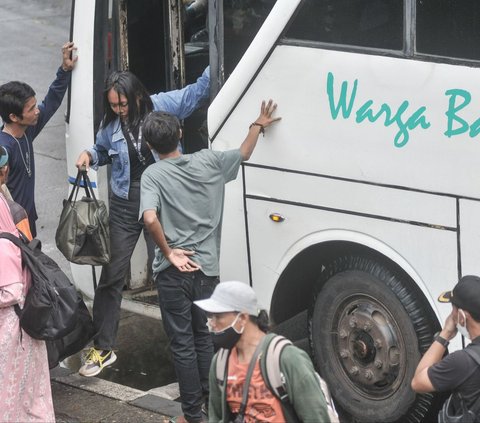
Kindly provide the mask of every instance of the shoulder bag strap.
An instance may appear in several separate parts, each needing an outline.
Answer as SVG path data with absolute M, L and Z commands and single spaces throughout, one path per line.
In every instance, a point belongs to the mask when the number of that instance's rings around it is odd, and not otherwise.
M 22 254 L 22 263 L 27 251 L 26 246 L 22 240 L 14 235 L 10 233 L 6 232 L 0 232 L 0 238 L 4 238 L 7 239 L 17 246 L 21 250 Z M 15 304 L 14 303 L 14 308 L 15 312 L 19 318 L 20 318 L 22 314 L 22 310 L 18 304 L 19 303 Z
M 480 366 L 480 345 L 476 344 L 474 344 L 469 348 L 465 348 L 464 350 L 468 355 L 474 359 L 476 363 Z M 476 417 L 480 410 L 480 395 L 475 401 L 473 405 L 471 410 L 475 415 Z M 462 400 L 463 402 L 463 397 Z
M 471 357 L 475 360 L 478 365 L 480 365 L 480 345 L 476 344 L 474 345 L 473 345 L 469 348 L 465 348 L 464 351 Z
M 243 422 L 247 404 L 248 400 L 249 387 L 251 378 L 259 355 L 262 350 L 266 337 L 264 336 L 257 346 L 250 362 L 247 373 L 243 389 L 243 394 L 242 401 L 239 412 L 235 421 Z
M 227 377 L 228 361 L 229 355 L 231 350 L 220 348 L 216 354 L 215 363 L 216 377 L 218 385 L 223 386 Z

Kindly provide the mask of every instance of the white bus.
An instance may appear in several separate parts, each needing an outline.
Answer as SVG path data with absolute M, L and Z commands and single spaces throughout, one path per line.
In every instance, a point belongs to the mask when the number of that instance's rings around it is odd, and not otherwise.
M 451 288 L 462 274 L 480 274 L 480 162 L 480 29 L 480 4 L 474 0 L 251 0 L 209 1 L 208 40 L 202 41 L 203 28 L 183 26 L 175 10 L 181 10 L 181 1 L 142 0 L 100 2 L 77 0 L 74 15 L 90 7 L 91 13 L 80 30 L 74 18 L 73 35 L 82 59 L 73 76 L 69 122 L 70 175 L 78 151 L 92 141 L 99 117 L 101 85 L 107 68 L 126 67 L 137 73 L 152 91 L 169 88 L 195 77 L 208 62 L 212 69 L 212 103 L 208 110 L 208 135 L 213 149 L 237 148 L 264 98 L 274 98 L 283 121 L 266 131 L 250 161 L 243 165 L 238 180 L 227 185 L 221 260 L 221 278 L 247 281 L 253 286 L 280 331 L 295 328 L 296 339 L 308 337 L 313 357 L 343 414 L 352 421 L 418 422 L 435 420 L 439 399 L 431 394 L 416 395 L 409 386 L 419 360 L 451 309 L 435 300 L 441 291 Z M 74 274 L 80 285 L 91 278 L 83 267 Z M 203 143 L 186 138 L 187 152 L 203 147 Z M 81 90 L 88 106 L 76 104 L 75 90 Z M 142 35 L 154 40 L 147 51 L 142 45 Z M 457 338 L 450 348 L 461 348 L 462 341 Z M 106 175 L 98 174 L 100 192 Z M 90 61 L 83 48 L 95 53 Z
M 274 4 L 275 0 L 260 1 L 227 0 L 221 10 L 212 7 L 210 11 L 205 0 L 186 1 L 182 0 L 72 0 L 71 37 L 78 48 L 79 61 L 73 74 L 66 115 L 66 141 L 67 163 L 70 183 L 74 181 L 77 170 L 74 164 L 80 152 L 93 144 L 103 113 L 103 89 L 106 76 L 113 70 L 128 69 L 137 75 L 151 93 L 175 89 L 195 81 L 211 61 L 212 79 L 212 99 L 226 76 L 228 76 L 249 45 Z M 145 246 L 142 236 L 133 255 L 130 274 L 125 282 L 123 307 L 134 311 L 155 316 L 160 316 L 156 291 L 148 275 Z M 185 153 L 193 152 L 208 146 L 207 119 L 207 106 L 184 121 L 184 135 L 183 146 Z M 88 296 L 93 297 L 92 270 L 87 266 L 71 265 L 75 284 Z M 100 198 L 108 201 L 109 191 L 109 170 L 106 166 L 89 176 L 98 189 Z M 221 34 L 216 27 L 219 18 L 217 13 L 221 13 Z M 215 35 L 211 42 L 214 48 L 209 48 L 209 32 Z M 95 279 L 99 279 L 100 267 L 93 275 Z M 228 44 L 224 55 L 223 50 L 224 41 Z

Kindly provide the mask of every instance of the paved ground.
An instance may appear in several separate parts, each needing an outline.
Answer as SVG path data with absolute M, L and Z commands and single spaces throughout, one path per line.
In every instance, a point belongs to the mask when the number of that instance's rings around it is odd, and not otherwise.
M 124 423 L 135 422 L 168 422 L 169 417 L 182 414 L 179 403 L 163 397 L 159 395 L 168 396 L 168 392 L 145 392 L 96 378 L 85 378 L 67 369 L 58 367 L 51 372 L 52 382 L 52 391 L 57 422 L 64 423 L 87 422 L 91 423 L 102 422 L 120 422 Z

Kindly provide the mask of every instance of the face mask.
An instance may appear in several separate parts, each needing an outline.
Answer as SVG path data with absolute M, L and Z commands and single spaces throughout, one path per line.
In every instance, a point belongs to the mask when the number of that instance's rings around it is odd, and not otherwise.
M 467 330 L 466 325 L 466 316 L 462 309 L 461 311 L 459 308 L 458 313 L 458 314 L 462 313 L 465 322 L 465 326 L 463 326 L 459 323 L 459 318 L 457 315 L 457 322 L 456 326 L 459 333 L 463 336 L 468 339 L 470 339 L 470 336 Z
M 229 350 L 233 348 L 236 344 L 240 338 L 244 330 L 244 326 L 239 333 L 234 327 L 240 315 L 240 312 L 234 320 L 231 325 L 221 331 L 215 332 L 211 332 L 213 342 L 216 349 L 221 348 L 227 349 Z

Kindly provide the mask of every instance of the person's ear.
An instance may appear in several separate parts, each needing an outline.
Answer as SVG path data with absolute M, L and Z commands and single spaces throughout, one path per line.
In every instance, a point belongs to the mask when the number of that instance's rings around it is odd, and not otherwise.
M 9 116 L 10 121 L 14 122 L 15 123 L 19 122 L 21 119 L 16 115 L 12 113 L 10 113 Z
M 247 323 L 249 319 L 249 317 L 247 313 L 241 313 L 240 315 L 239 322 L 240 322 L 242 327 L 244 327 Z
M 181 140 L 183 136 L 183 132 L 181 128 L 179 130 L 179 134 L 178 139 Z

